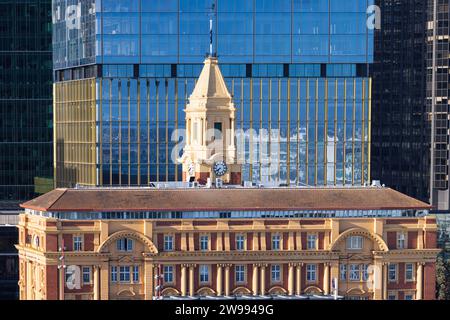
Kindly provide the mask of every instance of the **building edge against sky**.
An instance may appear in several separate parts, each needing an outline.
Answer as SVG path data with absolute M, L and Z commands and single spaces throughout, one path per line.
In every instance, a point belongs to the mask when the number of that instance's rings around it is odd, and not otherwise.
M 21 202 L 51 190 L 53 185 L 52 154 L 52 41 L 51 0 L 29 0 L 23 1 L 1 0 L 0 5 L 1 34 L 0 49 L 0 201 L 0 210 L 18 210 Z
M 242 180 L 267 180 L 308 185 L 361 185 L 370 181 L 370 122 L 371 88 L 370 65 L 373 60 L 373 31 L 367 28 L 367 9 L 371 2 L 360 0 L 347 5 L 335 0 L 307 1 L 294 0 L 272 1 L 234 1 L 217 1 L 214 34 L 222 71 L 237 108 L 236 129 L 255 130 L 247 135 L 264 141 L 264 133 L 273 149 L 270 165 L 276 167 L 275 173 L 267 173 L 268 160 L 260 156 L 259 149 L 247 150 Z M 66 1 L 54 0 L 53 5 L 54 31 L 53 43 L 55 76 L 54 93 L 54 145 L 56 186 L 93 185 L 144 185 L 156 181 L 182 181 L 181 166 L 174 164 L 170 157 L 176 142 L 170 140 L 175 129 L 184 129 L 184 107 L 201 69 L 201 65 L 209 44 L 209 16 L 211 1 L 192 2 L 183 0 L 159 2 L 137 1 L 80 1 L 81 20 L 65 19 Z

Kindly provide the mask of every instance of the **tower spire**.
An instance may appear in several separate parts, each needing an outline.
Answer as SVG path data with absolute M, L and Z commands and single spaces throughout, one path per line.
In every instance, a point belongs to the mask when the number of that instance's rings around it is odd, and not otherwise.
M 210 25 L 210 45 L 209 56 L 214 58 L 215 54 L 213 51 L 213 41 L 214 37 L 213 30 L 213 19 L 214 19 L 216 15 L 215 10 L 215 3 L 213 3 L 210 9 L 210 14 L 209 12 L 210 21 L 209 19 Z

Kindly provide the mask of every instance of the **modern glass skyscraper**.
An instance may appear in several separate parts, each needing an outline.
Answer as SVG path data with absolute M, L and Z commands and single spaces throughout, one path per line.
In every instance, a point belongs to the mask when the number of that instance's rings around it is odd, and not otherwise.
M 20 202 L 34 197 L 39 193 L 46 193 L 52 186 L 52 97 L 51 0 L 0 0 L 0 209 L 17 209 Z
M 373 178 L 399 191 L 427 202 L 429 201 L 430 161 L 430 129 L 426 104 L 426 51 L 427 1 L 419 0 L 397 0 L 391 1 L 377 0 L 376 4 L 381 8 L 381 28 L 375 31 L 375 56 L 373 68 L 373 84 L 372 149 L 371 174 Z
M 243 168 L 243 180 L 262 180 L 309 185 L 360 185 L 370 180 L 370 131 L 371 87 L 370 66 L 373 60 L 373 30 L 368 27 L 368 9 L 373 0 L 153 0 L 53 0 L 54 35 L 53 39 L 54 61 L 55 172 L 57 186 L 69 186 L 77 183 L 91 185 L 133 185 L 159 181 L 181 180 L 181 166 L 172 161 L 171 153 L 178 141 L 172 141 L 173 131 L 185 128 L 184 107 L 200 73 L 205 55 L 209 50 L 209 19 L 213 16 L 214 51 L 218 53 L 220 66 L 237 108 L 236 125 L 246 139 L 269 142 L 271 153 L 268 160 L 257 150 L 248 147 Z M 278 169 L 267 174 L 266 167 L 275 165 Z

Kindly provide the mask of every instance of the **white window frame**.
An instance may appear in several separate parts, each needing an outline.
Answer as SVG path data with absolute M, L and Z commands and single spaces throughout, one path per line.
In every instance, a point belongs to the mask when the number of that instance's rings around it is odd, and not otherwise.
M 169 251 L 174 251 L 174 242 L 173 235 L 164 235 L 164 241 L 163 239 L 164 245 L 164 251 L 171 252 Z
M 349 267 L 349 281 L 353 281 L 356 282 L 361 280 L 361 265 L 359 264 L 350 264 Z
M 246 248 L 245 242 L 246 244 L 246 238 L 244 234 L 237 234 L 236 237 L 236 241 L 235 239 L 236 245 L 236 250 L 239 251 L 244 251 L 246 250 L 245 246 Z
M 281 274 L 282 274 L 281 270 L 281 266 L 279 265 L 271 265 L 271 282 L 274 283 L 281 283 Z
M 83 266 L 82 269 L 82 280 L 83 284 L 90 284 L 92 283 L 91 268 L 88 266 Z M 85 275 L 87 275 L 89 280 L 87 281 L 85 281 Z
M 411 300 L 415 300 L 414 298 L 414 294 L 410 292 L 406 293 L 404 295 L 404 300 L 410 301 Z M 407 299 L 407 296 L 410 296 L 411 298 L 412 299 Z
M 121 238 L 117 240 L 117 243 L 116 247 L 118 251 L 125 252 L 129 252 L 133 251 L 134 246 L 134 242 L 133 239 L 127 238 Z
M 363 264 L 362 267 L 362 280 L 365 281 L 369 280 L 369 265 L 367 264 Z
M 315 264 L 307 264 L 306 267 L 306 278 L 307 282 L 313 283 L 317 281 L 317 265 Z
M 175 283 L 174 282 L 174 266 L 170 265 L 165 265 L 163 268 L 163 277 L 164 283 L 171 284 Z
M 274 233 L 276 234 L 272 234 L 271 241 L 271 249 L 275 251 L 277 251 L 281 250 L 281 235 L 278 233 Z
M 235 282 L 238 284 L 244 284 L 246 281 L 246 266 L 244 265 L 235 265 Z
M 347 279 L 347 273 L 348 273 L 347 269 L 348 269 L 346 264 L 340 264 L 340 280 L 342 281 L 346 281 Z
M 140 269 L 138 265 L 134 265 L 133 268 L 132 272 L 133 274 L 132 279 L 133 277 L 133 283 L 139 283 L 140 281 L 140 274 L 139 269 Z
M 347 249 L 352 250 L 362 250 L 364 241 L 362 236 L 349 236 L 347 242 Z
M 405 281 L 408 282 L 413 282 L 415 279 L 415 268 L 414 263 L 405 263 Z M 411 277 L 408 277 L 408 272 L 411 272 Z M 411 266 L 410 270 L 407 269 L 409 269 L 408 266 Z
M 391 282 L 396 282 L 398 278 L 398 264 L 394 263 L 390 263 L 389 265 L 388 263 L 388 281 Z M 392 273 L 393 272 L 395 279 L 391 277 Z
M 204 235 L 200 235 L 199 239 L 200 245 L 200 251 L 208 251 L 209 249 L 209 235 L 203 234 Z M 204 246 L 206 243 L 206 247 Z
M 119 282 L 122 283 L 130 283 L 131 281 L 131 270 L 130 266 L 119 266 Z M 123 281 L 122 279 L 122 275 L 124 279 Z M 127 279 L 128 277 L 128 281 Z
M 76 252 L 83 251 L 83 235 L 74 235 L 73 238 L 73 251 L 78 251 Z
M 317 234 L 307 234 L 307 250 L 317 250 L 317 243 L 318 239 Z
M 406 233 L 402 231 L 398 232 L 397 233 L 396 240 L 397 249 L 405 249 L 407 248 L 406 237 Z
M 111 282 L 113 283 L 117 283 L 118 281 L 118 270 L 117 266 L 111 266 L 111 276 L 110 274 Z
M 210 283 L 210 269 L 208 265 L 200 265 L 199 268 L 199 282 L 203 284 L 205 284 Z

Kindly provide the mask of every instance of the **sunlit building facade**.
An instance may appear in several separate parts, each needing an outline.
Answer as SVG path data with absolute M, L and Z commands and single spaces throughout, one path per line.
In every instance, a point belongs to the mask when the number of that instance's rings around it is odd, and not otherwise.
M 316 295 L 325 298 L 335 293 L 346 299 L 369 300 L 434 300 L 436 293 L 436 257 L 440 250 L 436 248 L 436 219 L 428 215 L 429 205 L 387 188 L 368 187 L 352 188 L 226 188 L 222 189 L 150 188 L 110 188 L 85 187 L 76 189 L 58 189 L 22 205 L 25 210 L 19 220 L 19 275 L 20 298 L 24 300 L 116 300 L 197 299 L 204 297 L 219 299 L 245 298 L 262 299 L 279 296 L 302 299 Z
M 117 0 L 65 1 L 53 0 L 54 30 L 54 75 L 55 170 L 57 186 L 90 185 L 146 185 L 152 181 L 182 181 L 181 166 L 173 162 L 171 154 L 180 140 L 175 130 L 185 128 L 184 109 L 200 73 L 205 55 L 209 50 L 209 18 L 213 19 L 213 50 L 218 53 L 221 69 L 236 106 L 236 129 L 251 139 L 268 140 L 271 147 L 270 165 L 278 166 L 269 176 L 264 174 L 268 162 L 260 152 L 249 148 L 246 152 L 242 181 L 268 180 L 283 183 L 309 185 L 361 185 L 370 180 L 370 125 L 371 87 L 370 66 L 373 60 L 373 30 L 367 27 L 367 10 L 373 1 L 362 0 L 347 2 L 336 0 L 271 0 L 259 1 L 211 0 L 197 1 L 179 0 L 157 1 Z

